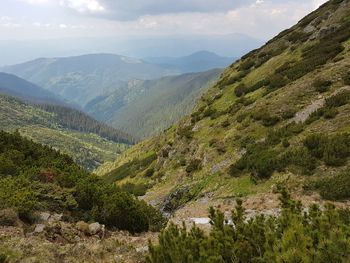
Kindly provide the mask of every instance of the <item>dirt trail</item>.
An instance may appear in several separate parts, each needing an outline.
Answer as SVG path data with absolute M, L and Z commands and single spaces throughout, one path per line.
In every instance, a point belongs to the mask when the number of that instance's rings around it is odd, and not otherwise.
M 296 113 L 295 117 L 290 120 L 290 122 L 294 122 L 298 123 L 302 122 L 302 123 L 306 121 L 309 116 L 316 111 L 321 108 L 325 105 L 326 99 L 339 93 L 346 90 L 350 91 L 350 86 L 345 86 L 341 88 L 334 92 L 330 95 L 326 97 L 320 97 L 302 110 Z

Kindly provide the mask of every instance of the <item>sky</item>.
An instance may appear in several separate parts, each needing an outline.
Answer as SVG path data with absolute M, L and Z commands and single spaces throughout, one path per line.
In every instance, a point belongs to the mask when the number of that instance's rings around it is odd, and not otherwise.
M 186 35 L 217 35 L 244 34 L 258 39 L 267 40 L 282 30 L 289 27 L 326 1 L 322 0 L 0 0 L 0 40 L 33 40 L 78 37 L 120 37 L 147 36 L 165 37 L 173 34 Z

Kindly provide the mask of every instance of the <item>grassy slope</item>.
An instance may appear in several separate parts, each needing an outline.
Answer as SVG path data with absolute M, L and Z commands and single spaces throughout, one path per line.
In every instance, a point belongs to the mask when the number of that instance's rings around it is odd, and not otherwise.
M 237 161 L 245 149 L 241 147 L 243 139 L 250 138 L 256 142 L 266 139 L 268 132 L 286 125 L 290 120 L 282 120 L 273 127 L 266 127 L 252 117 L 256 112 L 265 112 L 272 116 L 280 116 L 286 111 L 300 112 L 318 99 L 330 96 L 345 86 L 342 77 L 347 72 L 350 65 L 350 40 L 341 43 L 346 49 L 322 66 L 272 92 L 266 94 L 266 88 L 261 88 L 254 92 L 248 94 L 244 97 L 252 100 L 252 104 L 243 106 L 235 112 L 231 109 L 238 99 L 233 91 L 241 84 L 251 85 L 272 75 L 276 75 L 275 70 L 288 61 L 300 61 L 304 59 L 301 55 L 307 47 L 319 43 L 320 39 L 319 35 L 323 28 L 328 28 L 333 25 L 341 25 L 350 19 L 350 3 L 346 1 L 331 1 L 304 19 L 290 30 L 281 34 L 260 49 L 251 53 L 245 58 L 226 69 L 220 81 L 205 94 L 198 103 L 196 110 L 192 116 L 192 122 L 190 116 L 183 119 L 178 125 L 174 126 L 162 135 L 140 143 L 124 153 L 116 162 L 106 164 L 97 171 L 100 175 L 104 174 L 108 180 L 112 180 L 120 174 L 120 167 L 132 160 L 141 159 L 146 155 L 156 152 L 158 156 L 157 160 L 148 166 L 137 169 L 126 175 L 118 184 L 122 184 L 126 182 L 141 183 L 148 183 L 151 187 L 146 195 L 145 199 L 159 204 L 168 194 L 180 189 L 189 188 L 190 198 L 180 201 L 185 202 L 191 199 L 195 199 L 207 193 L 213 198 L 223 198 L 235 196 L 245 196 L 268 191 L 276 182 L 288 180 L 291 184 L 309 180 L 297 170 L 290 168 L 283 172 L 275 172 L 270 179 L 255 183 L 247 172 L 242 173 L 234 179 L 228 172 L 229 166 Z M 303 131 L 289 139 L 291 147 L 298 147 L 307 135 L 320 132 L 325 133 L 350 132 L 350 104 L 338 108 L 339 113 L 334 119 L 326 119 L 322 118 L 306 126 Z M 234 77 L 242 74 L 241 65 L 249 59 L 256 60 L 261 53 L 272 54 L 270 58 L 261 65 L 252 68 L 240 79 Z M 319 78 L 331 80 L 332 84 L 328 92 L 321 94 L 314 89 L 313 82 Z M 333 168 L 322 166 L 317 168 L 313 177 L 333 174 L 350 166 L 348 162 L 345 166 Z M 194 159 L 200 159 L 202 168 L 189 175 L 181 164 L 187 165 Z M 296 32 L 303 32 L 307 28 L 312 30 L 307 39 L 301 40 L 304 34 L 292 41 L 292 36 Z M 145 171 L 152 166 L 155 171 L 152 177 L 145 176 Z M 215 113 L 210 117 L 203 114 L 208 109 Z M 278 145 L 276 149 L 283 152 L 283 149 Z M 187 139 L 186 133 L 190 135 Z
M 2 130 L 12 131 L 18 129 L 25 136 L 32 139 L 37 142 L 51 146 L 73 157 L 76 162 L 89 169 L 93 169 L 106 161 L 111 161 L 115 156 L 128 148 L 126 144 L 119 144 L 101 137 L 95 134 L 89 133 L 83 133 L 72 130 L 61 128 L 54 120 L 54 115 L 45 111 L 23 103 L 15 99 L 0 95 L 0 126 Z

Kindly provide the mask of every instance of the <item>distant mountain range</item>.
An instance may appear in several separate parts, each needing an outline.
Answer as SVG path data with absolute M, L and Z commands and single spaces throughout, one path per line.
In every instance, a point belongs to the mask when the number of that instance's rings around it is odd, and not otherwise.
M 201 72 L 216 68 L 225 68 L 231 64 L 236 59 L 227 57 L 222 57 L 212 52 L 204 51 L 200 51 L 190 55 L 182 57 L 151 57 L 143 59 L 148 62 L 162 66 L 166 68 L 177 70 L 181 71 L 182 73 L 197 72 Z
M 109 94 L 98 97 L 86 104 L 85 111 L 96 118 L 111 125 L 116 128 L 131 134 L 139 138 L 148 137 L 162 131 L 172 125 L 182 117 L 190 112 L 199 96 L 217 80 L 222 72 L 221 68 L 198 73 L 190 73 L 174 76 L 164 77 L 156 80 L 136 81 L 131 81 L 125 86 Z
M 64 104 L 63 100 L 53 93 L 38 86 L 32 83 L 18 77 L 14 75 L 0 72 L 0 93 L 18 97 L 27 101 L 38 102 L 43 102 L 47 103 L 51 102 L 53 103 Z
M 214 53 L 206 51 L 200 51 L 188 56 L 176 58 L 168 57 L 148 58 L 143 60 L 110 54 L 95 54 L 62 58 L 43 58 L 12 66 L 2 67 L 3 71 L 14 74 L 44 88 L 50 94 L 54 94 L 71 104 L 75 105 L 94 117 L 130 134 L 139 138 L 144 138 L 159 132 L 167 128 L 192 109 L 195 101 L 202 92 L 219 77 L 221 70 L 215 68 L 223 68 L 232 63 L 233 59 L 219 56 Z
M 160 66 L 132 58 L 110 54 L 92 54 L 74 57 L 58 58 L 43 58 L 20 64 L 6 67 L 2 69 L 5 72 L 14 74 L 38 85 L 52 92 L 61 96 L 70 102 L 83 106 L 89 101 L 99 95 L 112 91 L 117 87 L 125 82 L 134 79 L 153 79 L 172 74 L 179 73 Z

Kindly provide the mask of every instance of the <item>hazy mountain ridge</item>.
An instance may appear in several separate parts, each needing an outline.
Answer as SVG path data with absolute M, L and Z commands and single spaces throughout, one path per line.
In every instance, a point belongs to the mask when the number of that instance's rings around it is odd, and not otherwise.
M 140 60 L 112 54 L 91 54 L 81 56 L 61 58 L 43 58 L 17 65 L 2 68 L 3 71 L 14 74 L 38 85 L 52 92 L 61 96 L 71 102 L 83 106 L 89 101 L 97 96 L 116 89 L 121 85 L 126 82 L 133 79 L 153 79 L 168 75 L 174 74 L 179 72 L 166 69 Z
M 211 69 L 218 68 L 225 68 L 234 62 L 234 58 L 223 57 L 216 54 L 212 52 L 206 51 L 199 51 L 188 56 L 178 57 L 154 57 L 144 58 L 145 61 L 156 64 L 166 67 L 175 69 L 179 70 L 183 73 L 196 72 L 202 72 L 207 71 Z
M 64 100 L 58 96 L 36 85 L 18 77 L 14 75 L 0 72 L 0 93 L 21 98 L 25 100 L 35 102 L 50 103 L 65 104 Z
M 304 194 L 307 188 L 320 194 L 325 198 L 339 198 L 337 182 L 346 178 L 334 180 L 331 193 L 322 192 L 322 178 L 329 178 L 349 168 L 349 145 L 350 118 L 349 90 L 350 40 L 349 23 L 350 5 L 349 1 L 334 0 L 324 4 L 321 8 L 307 16 L 292 28 L 284 31 L 260 48 L 249 53 L 225 70 L 218 82 L 203 95 L 194 112 L 163 134 L 133 147 L 113 164 L 107 164 L 99 169 L 99 174 L 105 174 L 105 179 L 111 181 L 116 180 L 119 184 L 130 183 L 145 183 L 151 186 L 144 199 L 157 204 L 166 211 L 174 211 L 191 201 L 191 208 L 197 203 L 200 207 L 202 198 L 208 206 L 211 200 L 224 200 L 239 196 L 243 197 L 268 192 L 277 182 L 284 182 L 292 189 Z M 154 153 L 158 156 L 148 167 L 134 168 L 125 173 L 125 167 Z M 350 192 L 344 189 L 341 194 L 342 198 L 350 198 Z M 302 176 L 308 174 L 313 176 Z
M 131 81 L 122 88 L 107 95 L 98 97 L 87 104 L 84 110 L 98 119 L 139 138 L 149 137 L 162 131 L 170 126 L 192 110 L 195 102 L 204 91 L 217 80 L 222 70 L 220 69 L 215 69 L 205 72 L 195 73 L 191 73 L 175 76 L 164 77 L 156 80 L 136 81 Z

